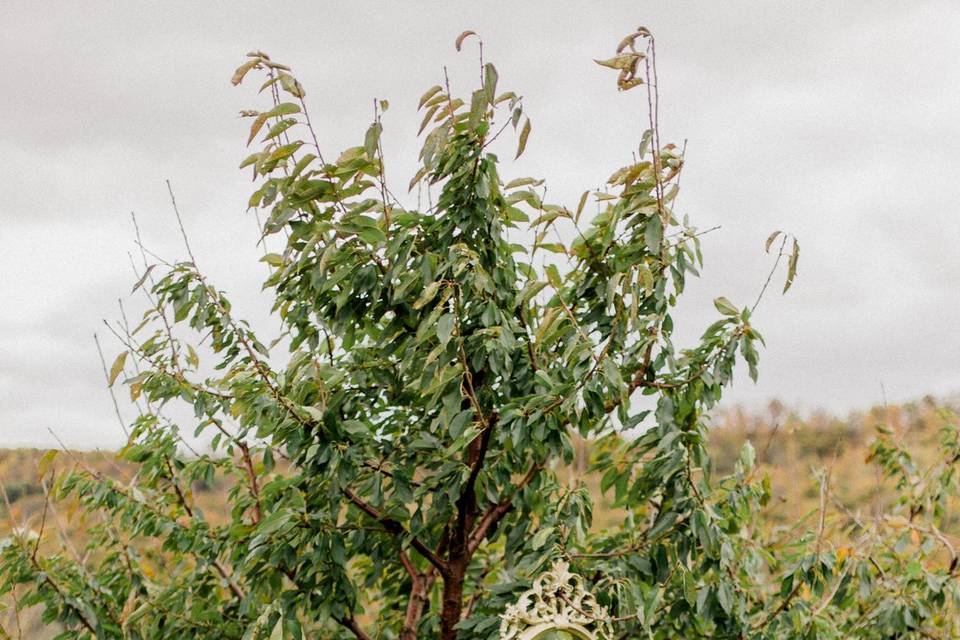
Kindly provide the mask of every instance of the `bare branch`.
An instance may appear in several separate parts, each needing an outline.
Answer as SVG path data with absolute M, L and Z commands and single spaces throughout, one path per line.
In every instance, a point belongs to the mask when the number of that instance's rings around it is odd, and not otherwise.
M 123 420 L 116 397 L 110 382 L 110 378 L 103 352 L 98 336 L 94 332 L 94 339 L 102 367 L 107 386 L 117 418 L 126 437 L 129 438 L 130 434 L 128 429 Z

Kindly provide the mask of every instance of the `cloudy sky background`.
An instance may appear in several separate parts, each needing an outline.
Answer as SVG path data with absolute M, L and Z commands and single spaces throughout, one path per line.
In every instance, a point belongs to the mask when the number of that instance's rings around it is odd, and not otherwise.
M 135 316 L 144 301 L 128 296 L 133 279 L 127 252 L 135 251 L 129 212 L 136 211 L 148 246 L 170 259 L 183 257 L 164 182 L 172 180 L 200 266 L 233 297 L 238 312 L 271 329 L 259 285 L 266 273 L 258 258 L 255 221 L 243 209 L 252 184 L 235 166 L 247 154 L 241 109 L 264 106 L 253 86 L 231 87 L 228 79 L 247 51 L 258 47 L 295 68 L 328 155 L 362 142 L 374 97 L 390 99 L 384 143 L 396 192 L 402 191 L 416 167 L 416 99 L 449 68 L 455 92 L 469 93 L 476 79 L 476 46 L 456 54 L 452 41 L 464 29 L 478 30 L 500 74 L 500 86 L 522 92 L 534 129 L 524 158 L 501 169 L 504 176 L 542 176 L 550 183 L 550 199 L 571 202 L 628 160 L 644 127 L 643 92 L 616 93 L 613 74 L 590 60 L 609 56 L 620 37 L 642 23 L 658 36 L 662 140 L 689 141 L 680 206 L 700 227 L 723 226 L 704 238 L 706 276 L 690 285 L 679 330 L 690 341 L 715 317 L 710 300 L 721 294 L 742 305 L 752 303 L 771 265 L 761 246 L 771 229 L 787 229 L 800 237 L 803 252 L 797 284 L 785 298 L 772 291 L 755 319 L 767 339 L 758 385 L 741 375 L 727 402 L 758 406 L 774 396 L 800 409 L 851 410 L 890 401 L 960 392 L 960 341 L 957 336 L 960 220 L 960 5 L 954 2 L 444 2 L 69 3 L 8 1 L 0 3 L 0 358 L 0 446 L 52 444 L 51 428 L 70 446 L 116 446 L 121 440 L 91 335 L 117 314 L 118 297 Z M 121 348 L 104 335 L 108 360 Z

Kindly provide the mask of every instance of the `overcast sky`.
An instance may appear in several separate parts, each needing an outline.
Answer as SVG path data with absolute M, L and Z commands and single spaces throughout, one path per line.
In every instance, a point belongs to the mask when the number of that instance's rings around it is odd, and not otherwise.
M 944 2 L 440 2 L 44 2 L 4 0 L 0 13 L 0 446 L 52 443 L 50 428 L 72 446 L 116 446 L 121 440 L 92 339 L 123 297 L 130 312 L 143 310 L 142 300 L 128 296 L 133 279 L 127 253 L 135 250 L 129 212 L 136 211 L 148 245 L 168 258 L 182 257 L 163 180 L 172 180 L 200 265 L 234 298 L 236 310 L 265 326 L 265 309 L 254 219 L 243 210 L 252 184 L 235 167 L 247 153 L 240 109 L 263 107 L 252 86 L 232 87 L 228 79 L 247 51 L 258 48 L 293 66 L 306 88 L 308 103 L 328 154 L 361 143 L 375 97 L 389 99 L 384 146 L 398 192 L 416 169 L 416 98 L 449 67 L 455 93 L 474 88 L 477 49 L 455 53 L 452 40 L 465 28 L 480 32 L 503 87 L 522 92 L 534 129 L 524 158 L 501 169 L 504 176 L 534 175 L 548 179 L 551 200 L 571 202 L 629 160 L 643 127 L 643 92 L 616 93 L 613 73 L 590 60 L 609 56 L 620 38 L 642 23 L 658 37 L 662 140 L 689 141 L 679 209 L 701 227 L 723 226 L 704 238 L 705 276 L 691 284 L 680 322 L 680 334 L 691 340 L 713 319 L 712 298 L 723 294 L 742 306 L 753 301 L 771 265 L 761 246 L 772 229 L 787 229 L 801 238 L 802 260 L 796 285 L 787 296 L 769 295 L 755 321 L 767 339 L 758 385 L 740 376 L 727 402 L 759 406 L 774 396 L 801 409 L 853 410 L 881 401 L 881 385 L 891 401 L 960 391 L 957 289 L 960 284 L 960 3 Z M 105 337 L 110 360 L 121 348 Z

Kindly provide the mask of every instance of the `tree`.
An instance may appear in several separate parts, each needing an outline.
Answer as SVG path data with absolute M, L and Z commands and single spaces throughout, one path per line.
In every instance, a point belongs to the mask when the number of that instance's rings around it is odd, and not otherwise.
M 268 345 L 237 315 L 225 294 L 205 277 L 187 242 L 188 261 L 166 266 L 156 280 L 146 259 L 139 283 L 151 305 L 139 327 L 113 326 L 125 349 L 107 374 L 111 384 L 122 377 L 142 409 L 121 456 L 139 467 L 134 479 L 112 478 L 86 468 L 52 477 L 52 495 L 78 500 L 86 514 L 100 518 L 89 529 L 88 559 L 63 552 L 38 553 L 44 533 L 21 530 L 3 548 L 2 587 L 27 586 L 21 604 L 39 604 L 67 629 L 62 638 L 497 638 L 500 614 L 553 558 L 568 558 L 611 612 L 620 637 L 826 637 L 820 619 L 847 601 L 860 605 L 870 597 L 851 593 L 876 570 L 823 547 L 822 532 L 798 555 L 795 547 L 779 547 L 749 525 L 770 493 L 753 471 L 749 446 L 734 476 L 712 481 L 705 439 L 709 411 L 732 379 L 738 355 L 755 379 L 760 335 L 752 325 L 753 310 L 717 298 L 719 317 L 692 348 L 676 349 L 672 341 L 674 308 L 688 278 L 702 266 L 699 232 L 674 212 L 683 151 L 658 139 L 653 38 L 641 28 L 621 41 L 614 57 L 599 64 L 617 70 L 620 90 L 647 86 L 651 120 L 634 161 L 614 172 L 602 192 L 585 192 L 575 208 L 545 202 L 539 179 L 501 179 L 495 145 L 507 129 L 519 130 L 516 156 L 524 152 L 531 129 L 520 95 L 500 89 L 495 66 L 482 64 L 482 85 L 464 100 L 452 95 L 447 82 L 423 94 L 421 168 L 409 186 L 432 194 L 429 208 L 404 207 L 387 184 L 380 142 L 382 101 L 362 143 L 328 162 L 307 112 L 304 89 L 287 67 L 256 51 L 233 75 L 234 85 L 259 71 L 272 104 L 266 111 L 246 111 L 258 149 L 242 162 L 259 183 L 248 205 L 268 212 L 262 234 L 283 239 L 284 251 L 264 256 L 273 271 L 266 282 L 284 333 Z M 591 528 L 593 500 L 584 485 L 558 482 L 557 466 L 572 462 L 575 437 L 592 440 L 593 467 L 626 516 L 623 526 L 608 532 Z M 231 481 L 229 521 L 215 522 L 195 506 L 193 485 Z M 193 452 L 164 408 L 176 402 L 192 409 L 194 434 L 211 433 L 210 453 Z M 794 279 L 799 251 L 793 239 L 785 289 Z M 780 241 L 777 262 L 787 254 L 788 237 L 777 232 L 766 245 Z M 938 592 L 956 599 L 956 588 L 943 579 Z M 285 363 L 275 367 L 277 345 L 290 351 Z

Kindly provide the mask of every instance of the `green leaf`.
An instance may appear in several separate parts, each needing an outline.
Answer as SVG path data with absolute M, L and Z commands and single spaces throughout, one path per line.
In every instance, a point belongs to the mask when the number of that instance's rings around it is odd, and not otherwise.
M 472 93 L 471 101 L 470 120 L 471 126 L 475 126 L 481 122 L 484 118 L 488 103 L 486 96 L 483 90 L 477 90 Z
M 241 169 L 254 164 L 266 155 L 260 152 L 256 152 L 246 157 L 238 167 Z
M 282 145 L 273 150 L 273 151 L 267 159 L 267 162 L 275 162 L 289 157 L 299 149 L 303 144 L 303 142 L 298 140 L 288 144 Z
M 421 122 L 420 126 L 418 130 L 418 136 L 425 129 L 434 115 L 439 109 L 439 105 L 434 105 L 426 112 Z
M 530 281 L 525 285 L 523 290 L 522 290 L 518 299 L 518 305 L 525 304 L 545 287 L 546 283 L 542 281 Z
M 434 85 L 423 94 L 419 100 L 417 109 L 418 111 L 435 95 L 442 90 L 442 85 Z
M 53 449 L 48 449 L 43 453 L 38 462 L 38 470 L 41 478 L 45 477 L 54 460 L 60 451 Z
M 601 60 L 593 60 L 599 65 L 614 69 L 623 70 L 633 69 L 639 60 L 643 58 L 643 54 L 635 53 L 625 53 L 609 59 Z
M 789 288 L 791 287 L 796 275 L 799 256 L 799 245 L 797 239 L 794 237 L 792 251 L 788 263 L 788 271 L 783 293 L 786 293 Z
M 441 282 L 432 282 L 425 288 L 420 296 L 413 305 L 413 309 L 417 310 L 422 308 L 429 302 L 434 299 L 441 285 Z
M 368 157 L 372 159 L 376 157 L 380 136 L 382 132 L 382 125 L 378 122 L 374 122 L 368 129 L 365 136 L 364 147 Z
M 362 422 L 358 420 L 345 420 L 342 424 L 344 430 L 350 435 L 357 437 L 364 437 L 370 434 L 369 428 Z
M 721 582 L 717 590 L 717 598 L 721 606 L 725 613 L 730 614 L 733 606 L 733 590 L 731 586 L 728 582 Z
M 283 266 L 284 262 L 282 256 L 278 254 L 274 253 L 267 253 L 259 260 L 268 264 L 275 267 L 279 267 Z
M 294 114 L 301 112 L 301 107 L 297 104 L 289 102 L 281 103 L 275 106 L 275 107 L 265 114 L 269 117 L 276 117 Z
M 613 359 L 608 357 L 604 359 L 603 364 L 604 375 L 607 380 L 614 389 L 621 390 L 626 389 L 619 369 Z
M 412 191 L 413 187 L 428 174 L 428 169 L 425 167 L 421 167 L 414 176 L 409 183 L 408 188 L 408 192 Z
M 278 136 L 297 123 L 297 121 L 293 119 L 283 119 L 272 126 L 268 131 L 263 140 L 264 142 Z
M 467 409 L 458 413 L 449 424 L 449 433 L 452 438 L 459 438 L 464 432 L 465 427 L 472 422 L 474 413 L 473 409 Z
M 367 243 L 371 245 L 378 245 L 387 241 L 387 237 L 378 227 L 368 226 L 360 230 L 357 235 Z
M 585 207 L 590 191 L 584 191 L 580 198 L 574 219 L 574 223 L 578 223 L 581 215 Z
M 741 448 L 740 459 L 746 473 L 749 473 L 753 468 L 755 463 L 756 455 L 755 449 L 750 441 L 746 440 Z
M 645 157 L 649 149 L 652 138 L 652 130 L 646 129 L 642 135 L 640 144 L 638 150 L 638 157 L 642 159 Z
M 740 313 L 735 306 L 726 298 L 721 296 L 714 300 L 714 304 L 718 311 L 724 315 L 729 316 L 736 316 Z
M 452 335 L 455 324 L 455 316 L 451 313 L 447 313 L 442 315 L 437 322 L 436 333 L 441 345 L 445 346 L 449 341 Z
M 567 254 L 567 250 L 562 244 L 556 243 L 540 243 L 536 245 L 539 246 L 538 247 L 553 253 L 563 254 Z
M 108 381 L 108 386 L 112 387 L 118 377 L 124 368 L 128 352 L 124 351 L 116 357 L 110 369 Z
M 523 152 L 524 152 L 531 129 L 531 123 L 529 118 L 526 118 L 524 125 L 519 136 L 517 152 L 516 151 L 515 159 L 519 158 Z
M 533 537 L 531 544 L 531 548 L 534 550 L 538 550 L 543 547 L 555 531 L 555 527 L 551 526 L 540 528 Z
M 504 191 L 523 186 L 533 185 L 531 186 L 540 186 L 543 182 L 543 180 L 538 180 L 531 177 L 526 177 L 522 178 L 518 178 L 510 181 L 504 185 Z
M 279 78 L 281 86 L 285 91 L 297 98 L 303 98 L 305 94 L 302 86 L 293 76 L 288 73 L 280 73 Z
M 556 265 L 549 264 L 544 267 L 546 276 L 551 285 L 558 289 L 562 286 L 562 280 Z
M 484 89 L 488 103 L 493 104 L 496 98 L 496 88 L 498 80 L 498 73 L 493 64 L 488 63 L 484 65 Z
M 312 419 L 318 423 L 322 423 L 324 420 L 324 413 L 318 409 L 312 406 L 304 406 L 303 409 Z
M 647 248 L 650 253 L 656 254 L 660 254 L 663 231 L 663 225 L 659 215 L 652 215 L 648 220 L 645 229 L 644 237 Z
M 607 307 L 612 307 L 616 299 L 616 293 L 622 279 L 623 275 L 622 273 L 615 273 L 610 279 L 607 284 L 607 294 L 606 301 Z
M 637 274 L 639 283 L 648 291 L 652 291 L 655 283 L 653 273 L 647 265 L 642 264 L 637 267 Z
M 191 345 L 187 344 L 187 354 L 186 359 L 188 364 L 195 368 L 199 366 L 199 358 L 195 350 Z

